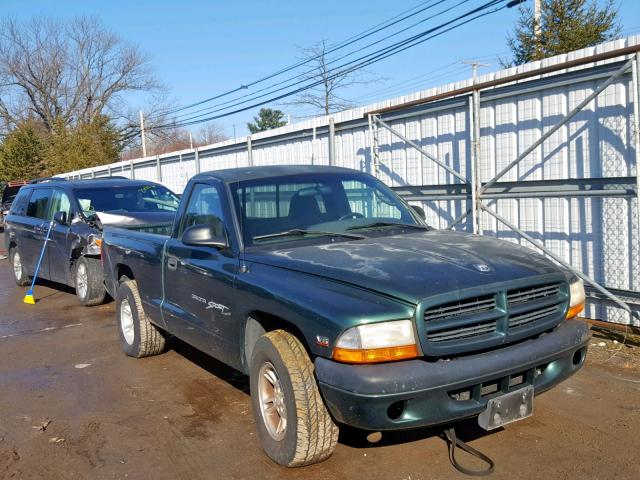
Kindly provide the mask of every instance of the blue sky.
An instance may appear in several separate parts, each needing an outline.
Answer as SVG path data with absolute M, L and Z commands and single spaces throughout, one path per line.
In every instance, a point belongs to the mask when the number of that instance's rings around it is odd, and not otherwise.
M 320 2 L 283 0 L 279 1 L 207 1 L 183 0 L 179 1 L 87 0 L 0 0 L 0 15 L 24 19 L 34 16 L 49 16 L 62 19 L 78 15 L 93 15 L 99 17 L 103 23 L 124 38 L 138 45 L 147 53 L 160 81 L 168 88 L 177 104 L 194 102 L 248 82 L 294 62 L 299 54 L 298 47 L 305 47 L 324 39 L 329 43 L 335 43 L 362 31 L 422 2 L 418 1 L 392 2 L 385 0 L 324 0 Z M 371 74 L 382 79 L 374 84 L 352 87 L 345 95 L 363 104 L 468 77 L 471 69 L 459 63 L 463 59 L 478 59 L 491 65 L 480 72 L 500 69 L 498 58 L 508 56 L 506 37 L 517 17 L 517 9 L 508 9 L 486 17 L 369 67 Z M 640 33 L 640 11 L 637 0 L 619 0 L 623 34 Z M 246 123 L 255 112 L 249 111 L 219 120 L 228 134 L 232 135 L 234 123 L 238 136 L 246 133 Z M 295 120 L 313 113 L 309 107 L 279 106 Z M 460 12 L 484 2 L 473 0 L 459 8 Z M 436 25 L 439 20 L 434 20 L 421 27 Z M 140 98 L 132 97 L 131 104 L 139 102 Z M 417 27 L 404 35 L 419 32 Z

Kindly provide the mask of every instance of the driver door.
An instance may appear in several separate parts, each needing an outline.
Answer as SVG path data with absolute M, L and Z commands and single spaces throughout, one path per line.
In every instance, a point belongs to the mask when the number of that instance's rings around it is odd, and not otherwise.
M 224 192 L 223 186 L 206 183 L 198 183 L 193 186 L 177 232 L 167 243 L 164 258 L 164 296 L 163 311 L 168 330 L 175 335 L 202 350 L 223 361 L 229 358 L 237 351 L 230 339 L 233 331 L 234 305 L 234 282 L 238 267 L 238 258 L 231 248 L 222 249 L 206 246 L 193 246 L 184 244 L 181 239 L 183 232 L 189 227 L 196 225 L 211 225 L 216 217 L 222 220 L 226 232 L 229 233 L 229 213 L 225 211 L 225 204 L 222 200 Z

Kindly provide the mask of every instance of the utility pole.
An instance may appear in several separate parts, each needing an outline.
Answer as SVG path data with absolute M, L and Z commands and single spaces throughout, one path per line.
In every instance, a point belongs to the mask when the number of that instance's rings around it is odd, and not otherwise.
M 190 144 L 190 148 L 193 149 L 193 143 L 192 132 L 189 132 L 189 138 Z
M 534 0 L 534 9 L 535 31 L 535 37 L 539 40 L 540 33 L 541 19 L 541 0 Z
M 146 138 L 144 124 L 144 119 L 142 110 L 140 110 L 139 113 L 140 122 L 141 134 L 143 157 L 147 157 L 146 142 Z
M 474 60 L 469 60 L 471 61 L 462 61 L 463 64 L 471 65 L 472 69 L 473 82 L 474 86 L 477 82 L 477 77 L 478 67 L 488 67 L 491 65 L 482 63 Z

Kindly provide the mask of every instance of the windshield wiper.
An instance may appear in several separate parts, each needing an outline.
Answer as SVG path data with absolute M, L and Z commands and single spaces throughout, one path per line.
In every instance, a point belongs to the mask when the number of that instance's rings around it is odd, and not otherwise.
M 356 240 L 360 240 L 366 238 L 362 235 L 334 232 L 298 229 L 292 229 L 286 231 L 275 233 L 257 236 L 253 237 L 253 240 L 259 240 L 282 237 L 291 236 L 321 235 L 322 236 L 337 236 Z
M 411 228 L 423 230 L 431 230 L 433 228 L 425 225 L 413 224 L 408 224 L 392 222 L 373 222 L 367 224 L 349 227 L 345 230 L 355 230 L 372 228 L 381 227 L 386 227 L 391 226 L 401 228 Z

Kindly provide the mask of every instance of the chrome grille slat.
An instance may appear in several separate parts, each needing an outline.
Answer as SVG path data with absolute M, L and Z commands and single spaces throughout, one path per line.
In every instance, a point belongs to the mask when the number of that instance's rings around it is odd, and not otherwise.
M 545 285 L 537 287 L 515 290 L 507 292 L 507 301 L 509 305 L 514 305 L 524 303 L 541 298 L 557 295 L 559 292 L 559 285 L 554 284 L 552 285 Z
M 429 341 L 436 342 L 445 341 L 481 335 L 494 332 L 496 328 L 496 321 L 493 321 L 466 327 L 455 329 L 449 329 L 444 331 L 426 334 Z
M 495 308 L 495 295 L 479 297 L 473 299 L 469 299 L 441 306 L 433 307 L 425 311 L 424 318 L 427 321 L 435 321 L 447 318 L 457 317 L 471 313 L 478 313 L 490 310 Z
M 514 327 L 529 323 L 552 314 L 556 312 L 557 308 L 557 304 L 540 310 L 536 310 L 522 314 L 517 315 L 509 317 L 509 326 Z

